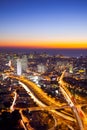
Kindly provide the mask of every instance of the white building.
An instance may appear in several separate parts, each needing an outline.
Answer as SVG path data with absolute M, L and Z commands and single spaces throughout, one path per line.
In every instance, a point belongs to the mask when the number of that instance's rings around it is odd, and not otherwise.
M 22 58 L 22 70 L 25 71 L 28 69 L 28 63 L 27 56 L 25 54 Z
M 69 69 L 69 73 L 73 73 L 73 66 L 74 65 L 70 64 Z
M 21 59 L 17 59 L 17 75 L 22 75 L 22 60 Z

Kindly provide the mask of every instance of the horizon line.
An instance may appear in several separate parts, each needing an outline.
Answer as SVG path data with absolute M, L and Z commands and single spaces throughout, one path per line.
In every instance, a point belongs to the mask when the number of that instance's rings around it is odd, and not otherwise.
M 27 46 L 29 47 L 23 46 L 0 46 L 0 49 L 12 49 L 10 48 L 15 49 L 55 49 L 53 50 L 58 49 L 62 50 L 60 49 L 71 50 L 69 49 L 74 50 L 72 49 L 77 50 L 81 50 L 79 49 L 83 50 L 87 50 L 87 48 L 71 48 L 67 47 L 69 48 L 63 48 L 65 47 L 61 48 L 55 47 L 57 48 L 50 47 L 52 48 L 48 47 L 31 47 Z
M 41 49 L 42 48 L 47 49 L 45 48 L 53 49 L 57 49 L 55 48 L 60 49 L 87 49 L 87 41 L 77 41 L 73 42 L 75 41 L 69 41 L 71 42 L 67 41 L 62 42 L 64 41 L 0 41 L 0 47 L 4 48 L 3 47 L 7 48 L 5 47 L 10 48 L 31 48 L 29 49 L 37 48 L 35 49 L 40 48 Z

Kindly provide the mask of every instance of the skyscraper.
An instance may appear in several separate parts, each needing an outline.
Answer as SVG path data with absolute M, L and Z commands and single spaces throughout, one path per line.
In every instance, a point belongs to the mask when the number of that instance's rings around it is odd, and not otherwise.
M 25 72 L 26 71 L 28 67 L 28 62 L 26 54 L 25 56 L 24 54 L 21 60 L 23 61 L 21 61 L 22 63 L 22 71 Z
M 22 73 L 22 63 L 21 59 L 18 58 L 17 61 L 17 75 L 21 75 Z

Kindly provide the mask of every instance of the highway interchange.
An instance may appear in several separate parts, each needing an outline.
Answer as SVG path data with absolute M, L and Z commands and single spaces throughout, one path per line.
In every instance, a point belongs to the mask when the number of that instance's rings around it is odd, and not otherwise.
M 35 102 L 36 102 L 39 107 L 35 108 L 37 107 L 33 108 L 29 108 L 30 111 L 46 110 L 50 111 L 54 117 L 55 121 L 55 124 L 57 124 L 56 122 L 56 118 L 57 116 L 61 116 L 63 118 L 67 120 L 69 120 L 76 123 L 77 122 L 79 129 L 80 130 L 86 130 L 87 128 L 87 123 L 86 125 L 87 119 L 85 115 L 81 109 L 82 108 L 78 109 L 79 107 L 75 105 L 75 103 L 71 100 L 71 96 L 72 96 L 70 92 L 69 92 L 65 86 L 65 84 L 63 80 L 62 81 L 64 74 L 64 72 L 63 72 L 60 78 L 59 85 L 60 83 L 60 89 L 66 100 L 68 105 L 62 104 L 61 106 L 61 103 L 56 101 L 55 99 L 50 97 L 44 92 L 43 91 L 43 90 L 34 83 L 23 77 L 21 77 L 10 75 L 10 78 L 14 78 L 18 80 L 21 85 L 32 98 L 34 101 Z M 71 116 L 67 113 L 62 113 L 61 111 L 57 111 L 63 109 L 70 107 L 73 112 L 74 116 Z M 82 112 L 84 114 L 83 117 L 82 119 L 79 113 Z M 16 100 L 15 101 L 16 96 L 16 92 L 15 94 L 14 103 Z M 11 109 L 12 109 L 14 105 L 12 103 Z M 85 126 L 84 124 L 85 121 Z M 54 127 L 53 128 L 54 130 Z

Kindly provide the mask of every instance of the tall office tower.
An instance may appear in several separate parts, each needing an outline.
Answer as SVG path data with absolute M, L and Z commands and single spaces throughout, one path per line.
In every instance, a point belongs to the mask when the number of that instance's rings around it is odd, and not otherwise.
M 17 59 L 17 75 L 21 75 L 22 73 L 22 63 L 21 59 Z
M 22 58 L 22 69 L 24 73 L 28 68 L 28 63 L 27 56 L 25 54 Z
M 74 65 L 70 64 L 69 69 L 69 73 L 73 73 L 73 66 Z

